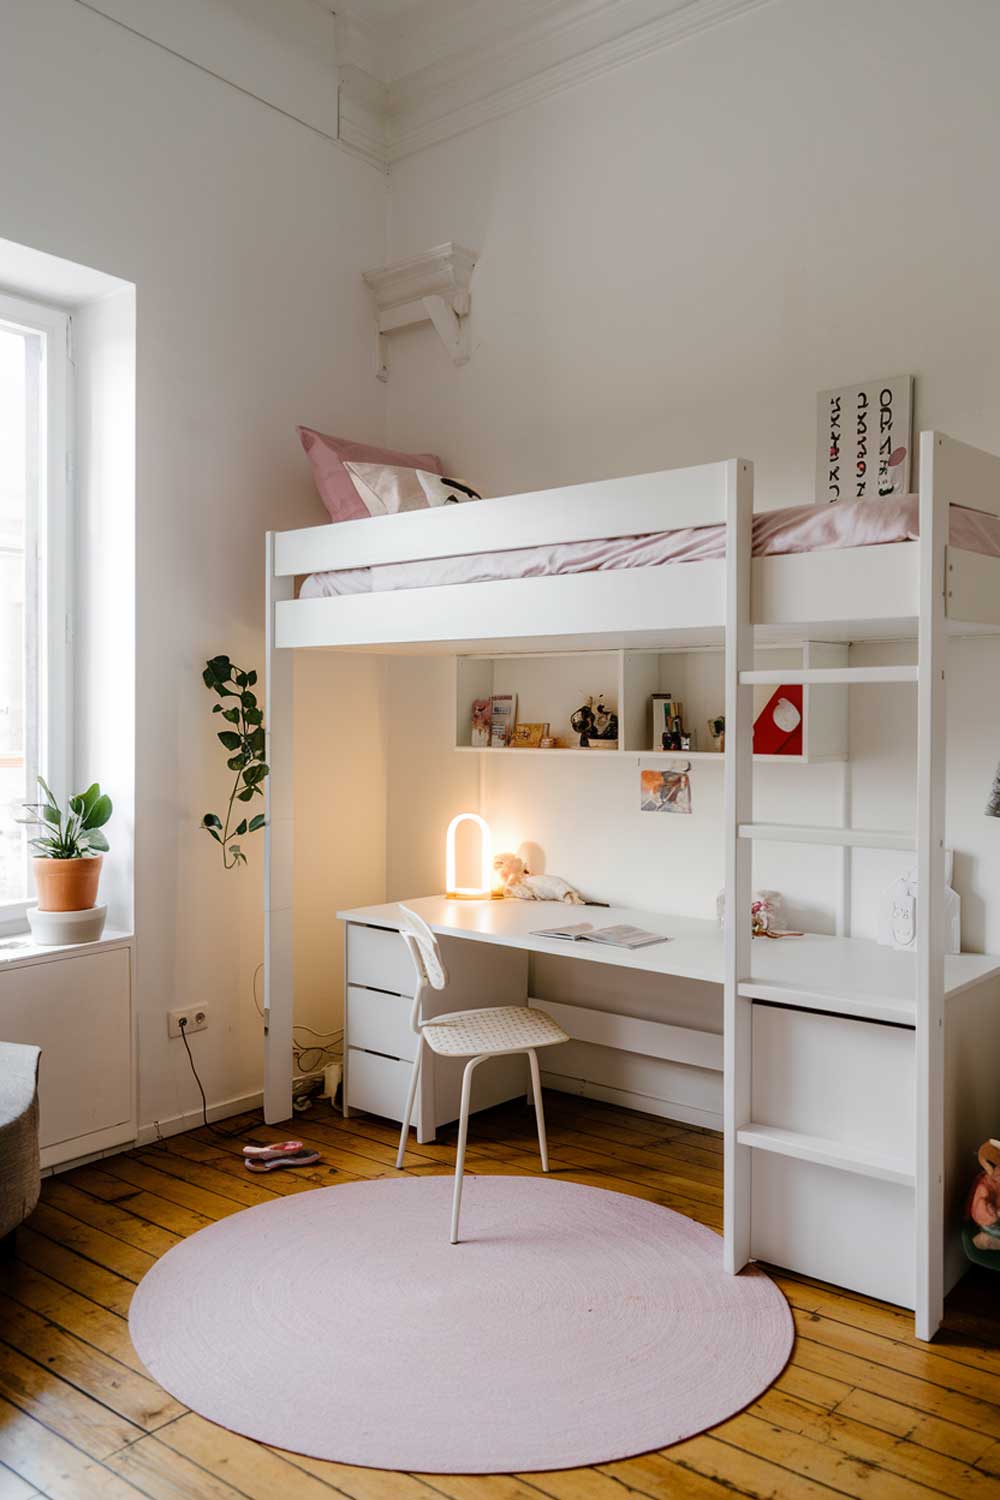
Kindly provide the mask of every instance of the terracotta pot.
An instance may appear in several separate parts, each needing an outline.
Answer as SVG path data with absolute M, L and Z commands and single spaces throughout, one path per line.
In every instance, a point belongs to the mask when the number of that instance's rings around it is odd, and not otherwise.
M 104 856 L 99 855 L 74 859 L 54 859 L 37 857 L 33 860 L 39 911 L 77 911 L 93 908 L 97 903 L 98 886 Z

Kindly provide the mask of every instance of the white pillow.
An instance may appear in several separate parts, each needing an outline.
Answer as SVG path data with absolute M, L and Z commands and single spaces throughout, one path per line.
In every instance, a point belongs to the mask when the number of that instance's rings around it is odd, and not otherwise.
M 392 514 L 482 498 L 476 492 L 462 482 L 424 470 L 376 463 L 345 461 L 344 466 L 362 501 L 372 516 Z

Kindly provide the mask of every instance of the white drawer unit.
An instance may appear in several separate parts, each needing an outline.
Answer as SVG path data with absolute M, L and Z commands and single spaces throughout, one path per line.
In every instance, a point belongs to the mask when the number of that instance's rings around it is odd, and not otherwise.
M 346 947 L 345 1066 L 344 1109 L 363 1111 L 401 1122 L 418 1038 L 409 1024 L 416 979 L 413 962 L 399 932 L 386 928 L 349 922 Z M 494 949 L 484 975 L 481 948 L 475 943 L 446 938 L 441 940 L 451 983 L 441 995 L 433 991 L 424 1004 L 427 1012 L 435 1014 L 490 1004 L 524 1004 L 527 991 L 528 954 L 516 949 Z M 433 1140 L 436 1127 L 457 1119 L 463 1066 L 460 1061 L 426 1055 L 414 1113 L 418 1142 Z M 481 1066 L 473 1085 L 473 1110 L 489 1107 L 526 1090 L 528 1078 L 523 1058 L 503 1058 Z

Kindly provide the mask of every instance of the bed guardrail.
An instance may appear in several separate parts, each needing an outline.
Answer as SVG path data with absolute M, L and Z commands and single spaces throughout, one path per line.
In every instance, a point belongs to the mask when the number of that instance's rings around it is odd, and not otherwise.
M 726 521 L 726 463 L 715 463 L 576 485 L 465 504 L 274 533 L 274 571 L 276 577 L 412 561 L 621 536 L 639 535 Z

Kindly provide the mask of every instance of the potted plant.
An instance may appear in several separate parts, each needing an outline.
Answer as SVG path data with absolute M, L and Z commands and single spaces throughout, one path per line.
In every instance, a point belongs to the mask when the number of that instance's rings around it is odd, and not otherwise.
M 19 821 L 41 830 L 27 841 L 35 854 L 33 865 L 38 901 L 37 914 L 93 912 L 96 906 L 103 855 L 110 847 L 102 829 L 112 815 L 112 802 L 97 783 L 70 798 L 67 810 L 63 810 L 46 782 L 39 776 L 38 783 L 44 795 L 44 801 L 24 805 L 27 816 Z M 80 939 L 61 936 L 48 941 L 71 941 Z M 55 928 L 66 929 L 67 923 L 55 922 Z M 40 936 L 37 924 L 32 921 L 36 936 Z

